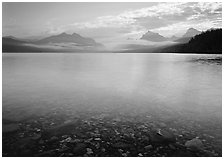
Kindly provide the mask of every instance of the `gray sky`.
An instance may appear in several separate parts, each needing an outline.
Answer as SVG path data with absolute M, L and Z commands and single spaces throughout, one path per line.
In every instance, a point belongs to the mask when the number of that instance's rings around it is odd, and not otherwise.
M 222 4 L 213 2 L 197 3 L 173 3 L 169 2 L 165 3 L 139 2 L 132 3 L 128 2 L 117 2 L 113 3 L 107 2 L 92 3 L 88 2 L 65 3 L 43 2 L 32 3 L 18 2 L 3 2 L 3 36 L 12 35 L 17 37 L 46 36 L 56 34 L 63 32 L 71 33 L 75 32 L 80 34 L 83 36 L 91 37 L 99 41 L 112 41 L 130 38 L 138 38 L 148 30 L 157 32 L 164 36 L 168 36 L 177 35 L 181 36 L 188 28 L 193 27 L 199 30 L 206 30 L 213 27 L 221 27 L 222 23 Z

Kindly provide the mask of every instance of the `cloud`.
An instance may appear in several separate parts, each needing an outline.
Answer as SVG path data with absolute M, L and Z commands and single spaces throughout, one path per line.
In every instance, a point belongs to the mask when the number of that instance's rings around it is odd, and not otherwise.
M 179 36 L 183 35 L 188 28 L 193 27 L 199 30 L 206 30 L 213 27 L 221 27 L 222 21 L 222 3 L 212 3 L 206 2 L 202 3 L 190 2 L 178 3 L 164 2 L 152 6 L 134 10 L 124 11 L 117 15 L 101 16 L 86 22 L 75 22 L 58 26 L 55 21 L 55 19 L 50 20 L 45 26 L 45 30 L 44 34 L 56 34 L 62 32 L 66 32 L 71 33 L 75 32 L 83 36 L 90 37 L 94 38 L 97 41 L 103 43 L 110 43 L 115 41 L 126 40 L 129 38 L 134 39 L 139 39 L 146 31 L 150 30 L 159 33 L 164 36 L 170 36 L 175 35 Z
M 113 16 L 103 16 L 99 17 L 92 21 L 88 22 L 76 23 L 70 24 L 73 28 L 80 29 L 85 29 L 108 28 L 117 28 L 118 32 L 122 32 L 122 28 L 128 29 L 122 33 L 129 33 L 133 31 L 139 30 L 139 28 L 142 30 L 157 29 L 166 27 L 170 28 L 176 24 L 184 23 L 187 27 L 190 23 L 194 23 L 199 20 L 199 21 L 203 19 L 207 21 L 209 20 L 218 23 L 217 18 L 221 17 L 222 9 L 222 3 L 207 3 L 209 2 L 199 3 L 192 2 L 184 3 L 173 3 L 167 2 L 169 3 L 159 3 L 153 6 L 135 10 L 129 11 L 125 11 L 119 15 Z

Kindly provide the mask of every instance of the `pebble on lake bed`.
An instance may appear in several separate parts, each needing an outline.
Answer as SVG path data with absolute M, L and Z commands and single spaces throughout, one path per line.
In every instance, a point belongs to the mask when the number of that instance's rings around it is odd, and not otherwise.
M 91 148 L 86 148 L 87 152 L 88 156 L 89 155 L 93 154 L 93 152 Z
M 191 149 L 194 150 L 199 150 L 203 148 L 203 144 L 201 140 L 197 138 L 194 138 L 194 139 L 187 141 L 185 144 L 186 147 Z
M 152 145 L 148 145 L 144 147 L 146 150 L 149 150 L 153 148 L 153 146 Z

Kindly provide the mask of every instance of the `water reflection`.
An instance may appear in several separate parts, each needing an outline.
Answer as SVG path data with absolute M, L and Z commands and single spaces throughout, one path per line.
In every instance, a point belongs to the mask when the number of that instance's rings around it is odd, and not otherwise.
M 218 151 L 220 152 L 221 124 L 221 108 L 222 104 L 221 91 L 222 85 L 221 80 L 222 72 L 221 65 L 213 64 L 209 64 L 213 61 L 222 58 L 209 55 L 186 55 L 164 54 L 3 54 L 3 119 L 15 122 L 27 121 L 31 119 L 37 121 L 48 116 L 53 117 L 45 120 L 56 120 L 54 114 L 57 111 L 58 124 L 65 122 L 67 117 L 71 121 L 78 114 L 82 114 L 91 121 L 91 116 L 97 116 L 110 114 L 105 122 L 112 123 L 112 119 L 119 118 L 120 121 L 129 119 L 129 124 L 135 121 L 141 124 L 149 122 L 156 128 L 160 128 L 160 125 L 168 125 L 164 127 L 173 128 L 178 133 L 186 132 L 185 128 L 189 129 L 187 137 L 196 137 L 195 135 L 199 133 L 203 138 L 203 133 L 212 135 L 215 139 L 216 143 L 209 141 L 208 145 L 217 146 Z M 208 62 L 201 62 L 201 59 L 209 59 Z M 210 130 L 210 126 L 214 127 Z M 184 142 L 187 138 L 181 141 Z

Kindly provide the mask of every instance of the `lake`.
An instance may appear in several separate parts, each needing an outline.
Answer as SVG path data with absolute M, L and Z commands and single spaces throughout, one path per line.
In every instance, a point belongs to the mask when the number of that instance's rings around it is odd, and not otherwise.
M 79 124 L 78 126 L 88 123 L 84 131 L 95 132 L 96 127 L 98 132 L 102 137 L 101 129 L 106 129 L 122 134 L 124 127 L 129 128 L 123 132 L 136 135 L 141 131 L 164 129 L 172 133 L 176 138 L 176 144 L 184 145 L 186 141 L 199 137 L 203 144 L 203 151 L 197 152 L 189 150 L 189 153 L 185 153 L 183 149 L 169 144 L 165 151 L 154 149 L 150 153 L 144 152 L 139 148 L 132 151 L 124 148 L 125 152 L 114 151 L 110 152 L 104 147 L 103 156 L 124 156 L 124 152 L 127 156 L 150 156 L 172 156 L 171 150 L 180 151 L 174 156 L 185 156 L 189 155 L 198 156 L 221 156 L 222 144 L 222 66 L 220 61 L 221 55 L 173 54 L 148 54 L 134 53 L 130 54 L 108 53 L 77 53 L 73 54 L 65 53 L 42 53 L 38 54 L 20 53 L 11 53 L 2 55 L 2 87 L 3 91 L 2 96 L 2 105 L 3 131 L 5 135 L 3 138 L 3 156 L 30 156 L 54 149 L 50 146 L 46 147 L 40 152 L 34 148 L 26 148 L 26 152 L 20 152 L 22 148 L 17 148 L 13 155 L 12 150 L 16 144 L 21 144 L 17 141 L 24 138 L 35 136 L 46 130 L 57 128 L 58 125 L 63 127 L 68 123 Z M 148 145 L 143 139 L 139 139 L 136 143 L 141 143 L 143 147 Z M 8 136 L 13 135 L 16 139 L 16 141 L 10 141 Z M 78 135 L 78 137 L 87 140 L 88 135 L 84 136 Z M 101 147 L 95 150 L 92 146 L 94 153 L 97 153 L 99 149 L 103 147 L 101 141 Z M 42 139 L 43 135 L 36 140 L 48 141 L 48 139 Z M 61 141 L 60 134 L 53 134 Z M 107 125 L 115 123 L 115 127 Z M 149 141 L 154 141 L 152 135 Z M 152 142 L 152 148 L 157 146 Z M 53 154 L 59 155 L 58 151 Z M 144 125 L 141 129 L 137 127 Z M 91 124 L 91 129 L 87 126 Z M 143 137 L 142 133 L 139 138 Z M 70 132 L 70 135 L 75 132 Z M 83 133 L 80 129 L 79 132 Z

